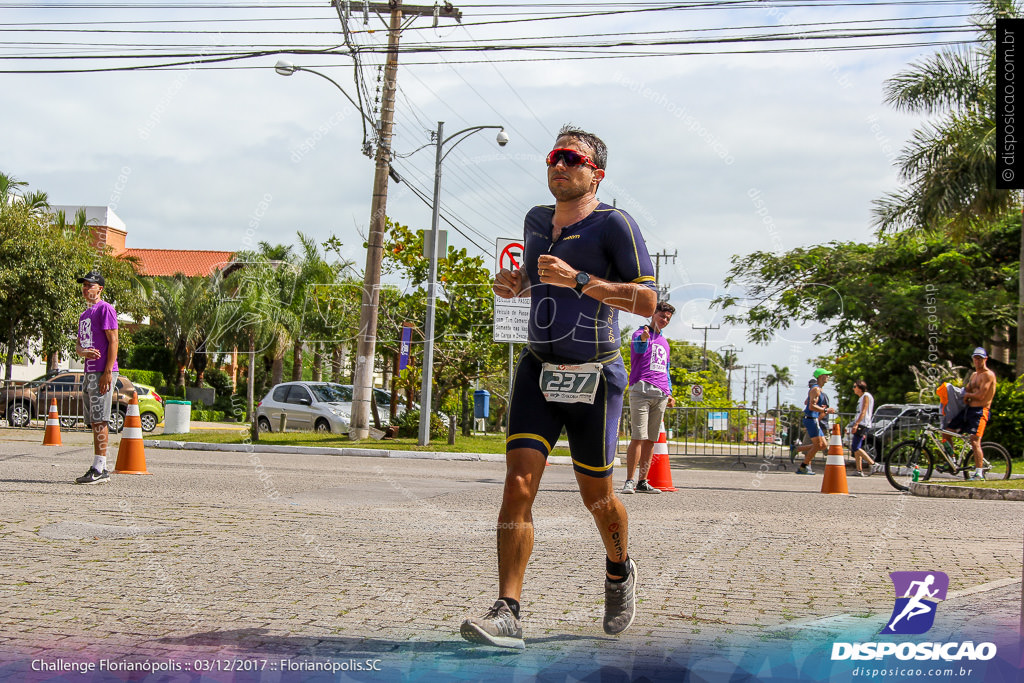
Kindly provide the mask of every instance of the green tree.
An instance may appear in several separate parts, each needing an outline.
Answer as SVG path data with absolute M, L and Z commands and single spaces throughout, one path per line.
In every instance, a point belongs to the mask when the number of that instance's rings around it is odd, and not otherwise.
M 79 236 L 53 232 L 50 227 L 45 194 L 40 192 L 27 192 L 25 183 L 0 172 L 0 339 L 6 348 L 5 377 L 10 380 L 15 353 L 21 348 L 30 347 L 31 351 L 42 353 L 58 350 L 69 351 L 73 346 L 72 331 L 77 329 L 77 318 L 82 309 L 80 287 L 74 279 L 91 266 L 91 249 L 87 240 Z
M 889 79 L 885 88 L 886 101 L 901 111 L 923 114 L 933 118 L 916 132 L 899 159 L 899 170 L 906 187 L 876 201 L 876 222 L 880 233 L 901 231 L 949 233 L 959 240 L 986 229 L 988 224 L 1020 206 L 1017 192 L 997 189 L 997 155 L 995 142 L 996 98 L 995 92 L 996 70 L 995 19 L 1021 16 L 1020 4 L 1014 0 L 984 0 L 976 3 L 977 13 L 971 20 L 979 31 L 979 45 L 945 49 Z M 1024 337 L 1017 332 L 1024 324 L 1024 290 L 1017 290 L 1016 326 L 1005 326 L 1006 335 L 1016 334 L 1016 376 L 1024 376 Z M 1018 223 L 1018 240 L 1014 250 L 1018 255 L 1018 284 L 1024 277 L 1024 231 Z M 1002 337 L 1003 328 L 989 330 Z
M 735 257 L 725 283 L 731 293 L 717 298 L 714 304 L 732 310 L 725 320 L 748 327 L 749 340 L 765 344 L 790 326 L 820 323 L 822 327 L 813 337 L 816 343 L 832 346 L 835 358 L 823 366 L 834 370 L 843 409 L 850 409 L 852 393 L 844 389 L 860 377 L 868 381 L 878 402 L 900 402 L 915 385 L 911 368 L 921 361 L 962 363 L 978 343 L 978 332 L 1012 324 L 1016 316 L 1017 266 L 1014 251 L 1019 231 L 1015 216 L 1009 216 L 972 242 L 956 242 L 946 234 L 885 235 L 874 244 L 832 243 L 777 253 L 761 252 Z
M 491 274 L 482 257 L 470 257 L 466 250 L 449 246 L 445 255 L 438 260 L 438 298 L 435 308 L 435 336 L 433 378 L 436 388 L 432 392 L 433 410 L 437 410 L 451 394 L 460 407 L 463 433 L 468 433 L 471 427 L 471 411 L 470 390 L 476 379 L 503 374 L 505 370 L 504 345 L 494 343 L 492 337 L 493 313 L 493 295 L 490 288 Z M 397 273 L 409 282 L 402 310 L 410 315 L 407 320 L 418 322 L 421 328 L 425 319 L 426 285 L 428 261 L 423 255 L 423 231 L 411 231 L 407 226 L 390 223 L 385 247 L 384 272 Z M 397 328 L 390 337 L 397 339 Z

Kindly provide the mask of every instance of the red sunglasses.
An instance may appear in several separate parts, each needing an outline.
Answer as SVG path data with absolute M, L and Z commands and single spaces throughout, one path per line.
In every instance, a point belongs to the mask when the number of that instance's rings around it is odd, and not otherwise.
M 548 166 L 555 166 L 560 159 L 567 167 L 574 167 L 583 164 L 598 170 L 598 167 L 589 156 L 580 153 L 575 150 L 566 148 L 558 148 L 553 150 L 547 155 L 546 162 Z

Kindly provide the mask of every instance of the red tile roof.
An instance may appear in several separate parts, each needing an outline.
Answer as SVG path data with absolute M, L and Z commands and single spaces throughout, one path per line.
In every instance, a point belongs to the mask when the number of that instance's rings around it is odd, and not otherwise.
M 139 258 L 142 274 L 152 276 L 170 276 L 180 273 L 186 276 L 208 276 L 215 270 L 223 269 L 233 260 L 234 252 L 224 251 L 127 248 L 122 254 Z

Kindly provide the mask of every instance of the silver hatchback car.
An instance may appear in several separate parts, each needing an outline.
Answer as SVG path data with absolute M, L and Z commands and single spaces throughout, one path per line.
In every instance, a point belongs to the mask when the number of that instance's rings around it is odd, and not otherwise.
M 280 431 L 281 415 L 286 415 L 286 429 L 299 430 L 311 430 L 328 433 L 346 433 L 349 427 L 352 396 L 352 387 L 328 382 L 309 382 L 299 381 L 279 384 L 273 387 L 259 403 L 256 411 L 258 428 L 262 432 Z

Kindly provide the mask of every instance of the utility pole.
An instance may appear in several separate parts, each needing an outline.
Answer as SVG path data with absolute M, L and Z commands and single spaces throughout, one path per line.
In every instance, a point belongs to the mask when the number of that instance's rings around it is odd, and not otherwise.
M 696 330 L 703 330 L 704 334 L 703 351 L 703 355 L 702 370 L 707 371 L 707 331 L 720 329 L 720 326 L 697 326 L 691 324 L 691 327 Z
M 727 352 L 723 356 L 723 360 L 727 359 L 729 352 L 735 355 L 736 360 L 738 360 L 738 354 L 745 350 L 744 349 L 735 347 L 731 345 L 725 345 L 718 350 Z M 732 363 L 728 363 L 727 372 L 727 399 L 731 402 L 731 373 L 734 368 Z M 735 366 L 737 369 L 742 366 Z
M 384 79 L 374 181 L 359 327 L 349 437 L 353 440 L 368 438 L 377 328 L 382 255 L 386 220 L 386 208 L 394 114 L 394 106 L 397 87 L 398 50 L 404 14 L 412 19 L 422 16 L 453 18 L 460 22 L 462 13 L 450 5 L 440 6 L 422 6 L 402 5 L 401 0 L 391 0 L 387 3 L 344 2 L 353 9 L 362 9 L 365 15 L 371 10 L 377 13 L 390 12 L 390 22 L 388 26 L 388 48 Z M 339 8 L 341 0 L 334 0 L 334 5 Z M 343 26 L 348 17 L 340 16 Z M 421 410 L 430 410 L 430 406 L 421 406 Z
M 666 251 L 651 255 L 655 262 L 656 273 L 655 277 L 659 295 L 657 299 L 666 301 L 670 298 L 669 293 L 668 286 L 662 287 L 660 284 L 660 261 L 664 259 L 667 263 L 670 258 L 674 264 L 679 253 L 675 250 L 671 255 Z

